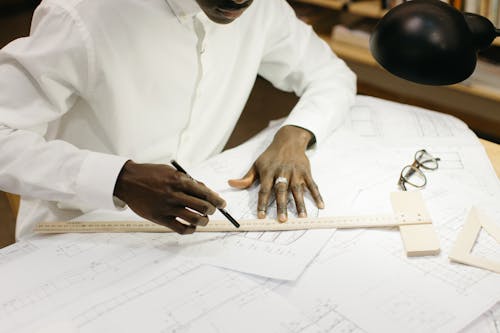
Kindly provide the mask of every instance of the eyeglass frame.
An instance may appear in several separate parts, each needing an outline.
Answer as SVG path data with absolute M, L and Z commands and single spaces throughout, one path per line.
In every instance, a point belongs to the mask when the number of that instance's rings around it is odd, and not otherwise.
M 407 191 L 407 187 L 404 185 L 407 183 L 412 186 L 420 189 L 425 187 L 427 183 L 427 178 L 423 172 L 420 168 L 427 170 L 437 170 L 439 166 L 438 163 L 441 159 L 439 157 L 435 157 L 429 153 L 425 149 L 421 149 L 416 152 L 414 156 L 414 162 L 410 165 L 404 166 L 400 174 L 398 185 L 403 191 Z M 421 185 L 416 185 L 405 178 L 410 176 L 415 172 L 422 176 L 425 182 Z M 418 161 L 417 156 L 419 153 L 426 154 L 431 158 L 424 161 Z M 435 168 L 429 167 L 423 164 L 430 161 L 435 162 L 436 166 Z M 406 168 L 410 168 L 406 174 L 407 175 L 402 175 Z M 413 170 L 413 172 L 409 176 L 408 173 Z

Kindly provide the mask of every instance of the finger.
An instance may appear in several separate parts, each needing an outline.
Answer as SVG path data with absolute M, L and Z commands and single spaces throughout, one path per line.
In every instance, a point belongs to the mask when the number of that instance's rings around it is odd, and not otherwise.
M 187 225 L 180 222 L 175 219 L 175 217 L 171 216 L 167 216 L 167 217 L 160 219 L 155 220 L 154 222 L 158 224 L 162 225 L 170 229 L 179 234 L 184 235 L 195 233 L 196 227 L 192 225 Z
M 166 225 L 168 226 L 168 227 L 177 233 L 181 235 L 185 235 L 192 234 L 196 231 L 196 226 L 191 225 L 187 225 L 175 220 Z
M 307 217 L 307 213 L 305 204 L 304 199 L 304 188 L 305 184 L 296 181 L 292 181 L 291 189 L 294 199 L 297 210 L 297 212 L 298 216 L 302 218 Z
M 232 187 L 234 187 L 240 189 L 245 189 L 249 187 L 254 183 L 257 178 L 257 173 L 254 165 L 242 178 L 238 179 L 232 179 L 228 180 L 228 184 Z
M 208 224 L 209 220 L 207 216 L 198 214 L 183 207 L 178 207 L 170 210 L 171 214 L 194 226 L 205 226 Z
M 215 213 L 216 207 L 208 201 L 197 198 L 187 194 L 180 192 L 176 192 L 178 193 L 173 194 L 171 198 L 167 199 L 167 203 L 171 203 L 175 205 L 189 208 L 196 211 L 202 215 L 211 215 Z
M 307 187 L 311 194 L 318 208 L 323 209 L 324 207 L 324 202 L 320 193 L 317 185 L 314 181 L 310 175 L 306 175 L 305 179 Z
M 286 222 L 287 218 L 288 193 L 288 183 L 282 182 L 278 183 L 274 186 L 274 187 L 276 199 L 278 219 L 279 222 Z
M 265 175 L 260 177 L 261 181 L 258 196 L 257 214 L 259 219 L 262 219 L 266 217 L 268 204 L 269 204 L 269 199 L 272 191 L 273 181 L 272 176 Z
M 210 189 L 202 183 L 193 180 L 189 178 L 185 178 L 180 185 L 180 190 L 198 198 L 210 202 L 214 206 L 218 208 L 223 208 L 226 206 L 226 202 L 215 192 Z

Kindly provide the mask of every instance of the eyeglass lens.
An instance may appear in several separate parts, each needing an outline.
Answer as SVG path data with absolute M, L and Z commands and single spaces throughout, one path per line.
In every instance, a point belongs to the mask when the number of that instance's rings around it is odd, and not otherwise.
M 425 150 L 418 150 L 415 155 L 415 159 L 422 168 L 429 170 L 434 170 L 438 168 L 438 164 L 439 158 L 435 158 L 431 155 Z
M 420 188 L 425 186 L 426 184 L 426 178 L 422 171 L 416 167 L 414 166 L 409 165 L 405 167 L 404 167 L 401 173 L 401 176 L 405 182 L 415 187 Z

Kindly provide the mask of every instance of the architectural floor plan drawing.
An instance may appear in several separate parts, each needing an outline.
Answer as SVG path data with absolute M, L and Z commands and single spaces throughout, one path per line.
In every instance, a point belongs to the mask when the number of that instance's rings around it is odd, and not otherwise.
M 325 210 L 316 209 L 310 197 L 306 198 L 310 215 L 339 216 L 392 214 L 389 194 L 398 190 L 397 180 L 403 167 L 411 162 L 416 151 L 423 149 L 444 159 L 437 171 L 425 172 L 428 183 L 421 193 L 438 236 L 441 250 L 438 255 L 410 258 L 404 255 L 400 233 L 396 228 L 243 233 L 200 233 L 187 237 L 171 234 L 124 233 L 40 235 L 0 250 L 0 285 L 10 287 L 0 290 L 0 332 L 101 332 L 106 331 L 205 332 L 385 332 L 500 333 L 500 273 L 450 261 L 449 256 L 472 207 L 489 218 L 496 228 L 500 226 L 500 183 L 476 137 L 463 123 L 453 117 L 395 103 L 359 96 L 353 114 L 319 146 L 308 151 L 314 177 L 325 200 Z M 186 166 L 192 175 L 220 193 L 228 203 L 227 210 L 236 217 L 255 217 L 257 185 L 249 191 L 233 190 L 227 184 L 227 179 L 243 176 L 278 128 L 278 122 L 241 146 L 229 150 L 198 166 Z M 470 253 L 496 260 L 500 252 L 494 235 L 480 232 Z M 93 211 L 78 218 L 96 221 L 135 219 L 127 210 L 121 212 Z M 271 218 L 276 212 L 272 202 L 268 210 Z M 291 200 L 289 216 L 295 214 Z
M 4 282 L 23 280 L 24 285 L 14 284 L 12 289 L 0 296 L 0 332 L 53 332 L 62 327 L 65 332 L 99 332 L 119 329 L 123 331 L 194 332 L 228 332 L 235 331 L 252 332 L 270 329 L 274 332 L 321 332 L 315 323 L 268 288 L 264 279 L 254 282 L 241 274 L 188 261 L 172 253 L 150 247 L 140 239 L 133 237 L 114 242 L 115 238 L 123 238 L 116 235 L 97 236 L 65 235 L 53 238 L 52 245 L 31 253 L 31 258 L 16 257 L 17 263 L 13 263 L 0 279 Z M 22 260 L 51 261 L 38 275 L 38 279 L 16 279 L 22 268 Z M 245 323 L 245 329 L 240 328 L 241 323 Z

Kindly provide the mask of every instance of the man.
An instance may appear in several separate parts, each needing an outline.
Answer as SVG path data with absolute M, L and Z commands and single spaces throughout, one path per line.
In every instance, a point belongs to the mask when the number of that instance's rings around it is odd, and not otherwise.
M 264 218 L 272 191 L 276 193 L 279 221 L 287 221 L 286 202 L 291 190 L 300 216 L 305 216 L 304 191 L 309 190 L 319 208 L 324 204 L 312 177 L 305 151 L 309 145 L 320 142 L 335 128 L 355 98 L 355 76 L 307 26 L 300 22 L 285 0 L 44 0 L 34 13 L 30 37 L 17 40 L 6 46 L 0 54 L 0 189 L 21 194 L 23 199 L 18 217 L 17 238 L 28 234 L 36 222 L 70 219 L 95 208 L 118 209 L 126 204 L 139 215 L 182 234 L 193 233 L 197 225 L 207 225 L 208 215 L 226 204 L 217 194 L 167 165 L 172 158 L 188 166 L 204 160 L 222 150 L 244 106 L 258 73 L 281 89 L 297 93 L 301 98 L 270 144 L 243 178 L 229 181 L 232 186 L 245 188 L 260 180 L 258 216 Z

